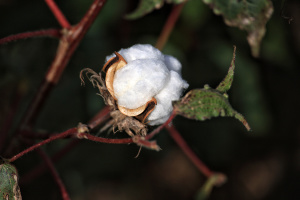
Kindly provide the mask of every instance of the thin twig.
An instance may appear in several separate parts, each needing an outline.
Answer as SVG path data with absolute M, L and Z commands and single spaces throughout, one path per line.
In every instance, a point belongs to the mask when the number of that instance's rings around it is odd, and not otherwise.
M 24 39 L 36 37 L 50 37 L 59 38 L 61 37 L 61 33 L 59 29 L 46 29 L 48 30 L 43 30 L 33 31 L 22 33 L 17 34 L 8 36 L 1 39 L 0 40 L 0 45 L 14 41 L 22 39 Z
M 70 200 L 69 194 L 68 193 L 63 182 L 60 177 L 51 160 L 48 156 L 43 150 L 39 148 L 37 151 L 41 157 L 42 157 L 51 173 L 61 192 L 62 198 L 64 200 Z
M 69 136 L 74 135 L 76 132 L 77 134 L 77 128 L 72 128 L 62 133 L 52 136 L 49 138 L 34 145 L 28 148 L 21 152 L 9 159 L 9 162 L 13 162 L 24 155 L 40 147 L 45 144 L 49 143 L 55 140 L 65 138 Z
M 56 55 L 44 79 L 36 93 L 27 110 L 24 115 L 18 128 L 16 134 L 20 134 L 22 129 L 30 128 L 36 120 L 39 113 L 54 85 L 56 85 L 75 50 L 85 34 L 100 11 L 106 1 L 107 0 L 95 0 L 90 7 L 86 14 L 83 18 L 77 25 L 72 27 L 69 29 L 64 29 Z M 8 155 L 13 148 L 13 142 L 7 149 L 7 153 Z
M 46 3 L 56 18 L 57 20 L 63 28 L 69 29 L 71 26 L 69 22 L 67 20 L 64 15 L 53 0 L 45 0 Z
M 182 150 L 187 156 L 195 165 L 206 177 L 209 177 L 215 173 L 211 171 L 197 156 L 191 149 L 181 136 L 180 134 L 173 125 L 169 126 L 165 126 L 168 131 L 170 135 Z
M 88 123 L 89 124 L 87 124 L 90 129 L 94 129 L 95 128 L 101 124 L 108 119 L 109 119 L 110 115 L 110 110 L 109 106 L 105 106 L 101 111 L 96 114 Z
M 182 9 L 185 3 L 186 2 L 179 4 L 174 6 L 167 20 L 159 37 L 155 46 L 160 50 L 162 50 L 164 47 L 172 31 L 177 20 L 178 19 Z
M 147 140 L 150 139 L 160 132 L 161 130 L 170 124 L 175 117 L 176 115 L 176 111 L 175 113 L 174 109 L 171 115 L 167 121 L 166 122 L 155 129 L 149 134 L 145 137 Z
M 47 166 L 46 165 L 43 161 L 41 164 L 33 168 L 28 172 L 24 175 L 22 177 L 20 180 L 20 185 L 26 185 L 28 184 L 46 171 Z M 80 140 L 72 140 L 60 150 L 52 156 L 51 157 L 52 162 L 54 162 L 54 163 L 58 161 L 66 155 L 69 151 L 74 149 L 74 147 L 78 145 Z
M 0 151 L 2 155 L 2 150 L 4 149 L 8 136 L 13 124 L 13 119 L 17 112 L 17 108 L 18 108 L 24 95 L 26 89 L 22 86 L 22 82 L 21 82 L 16 90 L 12 100 L 8 106 L 8 111 L 9 112 L 5 113 L 5 120 L 2 126 L 1 128 L 0 126 Z

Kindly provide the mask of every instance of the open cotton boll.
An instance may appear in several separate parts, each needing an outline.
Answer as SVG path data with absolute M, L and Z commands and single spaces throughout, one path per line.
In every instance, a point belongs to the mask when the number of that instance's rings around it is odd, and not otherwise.
M 135 109 L 144 105 L 153 98 L 156 98 L 157 104 L 149 115 L 146 121 L 149 121 L 148 125 L 158 125 L 164 123 L 170 116 L 173 110 L 172 101 L 179 100 L 183 90 L 187 88 L 188 86 L 187 82 L 182 79 L 181 74 L 181 64 L 177 59 L 172 56 L 162 54 L 159 50 L 148 44 L 144 45 L 138 44 L 126 49 L 121 49 L 118 53 L 123 57 L 127 64 L 118 69 L 114 74 L 113 87 L 115 97 L 118 105 L 128 109 Z M 106 57 L 106 61 L 117 55 L 113 54 Z
M 170 79 L 165 86 L 155 97 L 157 101 L 157 105 L 153 111 L 152 111 L 148 117 L 149 123 L 149 125 L 157 125 L 165 122 L 169 117 L 173 109 L 172 102 L 179 99 L 182 93 L 182 90 L 187 88 L 188 86 L 187 82 L 182 79 L 180 75 L 176 72 L 174 71 L 170 71 Z
M 122 68 L 116 71 L 113 84 L 114 89 L 114 93 L 118 101 L 118 105 L 131 109 L 137 108 L 145 104 L 150 100 L 164 88 L 169 79 L 169 75 L 170 73 L 163 61 L 154 59 L 140 59 L 129 62 Z

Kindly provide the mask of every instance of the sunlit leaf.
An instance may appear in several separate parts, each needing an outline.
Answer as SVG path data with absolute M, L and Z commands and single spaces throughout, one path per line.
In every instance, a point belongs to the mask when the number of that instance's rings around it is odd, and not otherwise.
M 266 30 L 265 26 L 267 22 L 270 18 L 273 12 L 273 6 L 271 0 L 233 0 L 229 1 L 219 0 L 203 0 L 203 2 L 209 5 L 213 10 L 215 14 L 223 16 L 225 23 L 229 26 L 237 27 L 248 32 L 247 40 L 251 48 L 252 54 L 255 58 L 259 56 L 260 45 L 261 41 L 265 34 Z
M 20 200 L 22 199 L 20 189 L 18 183 L 18 174 L 16 168 L 12 165 L 4 161 L 0 158 L 1 159 L 0 162 L 1 162 L 0 167 L 0 199 L 7 200 Z

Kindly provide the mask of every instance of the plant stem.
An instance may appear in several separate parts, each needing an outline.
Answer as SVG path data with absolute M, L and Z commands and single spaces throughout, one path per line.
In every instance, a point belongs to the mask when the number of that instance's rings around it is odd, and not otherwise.
M 69 22 L 67 20 L 64 15 L 53 0 L 45 0 L 46 3 L 56 18 L 57 20 L 63 28 L 69 29 L 71 26 Z
M 35 167 L 28 172 L 24 175 L 22 177 L 20 180 L 20 185 L 26 185 L 28 184 L 46 171 L 46 166 L 45 162 L 42 162 L 41 164 Z M 56 162 L 58 161 L 71 150 L 76 146 L 78 145 L 80 140 L 72 140 L 60 150 L 52 156 L 51 155 L 51 160 L 52 162 Z
M 186 2 L 177 5 L 174 5 L 170 14 L 166 22 L 158 39 L 156 45 L 155 45 L 157 49 L 162 50 L 163 50 L 164 47 L 171 33 L 178 18 L 185 3 Z
M 60 177 L 51 160 L 48 156 L 43 150 L 39 148 L 37 151 L 41 157 L 42 157 L 51 173 L 55 181 L 60 189 L 62 197 L 63 200 L 70 200 L 69 194 L 68 193 L 63 182 L 62 181 Z
M 175 113 L 174 109 L 170 117 L 169 118 L 166 122 L 155 129 L 149 134 L 144 138 L 149 139 L 150 139 L 160 132 L 161 130 L 170 124 L 175 117 L 176 115 L 176 111 Z
M 90 129 L 94 129 L 95 128 L 101 124 L 108 119 L 109 119 L 110 115 L 110 110 L 109 106 L 105 106 L 101 111 L 96 114 L 88 123 L 89 124 L 87 124 Z
M 168 131 L 170 135 L 174 140 L 187 156 L 195 165 L 206 177 L 209 177 L 214 174 L 197 156 L 191 149 L 187 144 L 173 125 L 169 126 L 165 126 Z
M 27 153 L 28 153 L 40 147 L 45 144 L 49 143 L 55 140 L 65 138 L 74 134 L 77 133 L 77 128 L 72 128 L 68 130 L 59 134 L 52 136 L 49 138 L 34 145 L 28 148 L 21 152 L 9 159 L 9 162 L 13 162 Z
M 1 39 L 0 40 L 0 45 L 3 44 L 18 40 L 22 39 L 26 39 L 28 38 L 44 36 L 45 37 L 52 37 L 59 38 L 61 37 L 61 33 L 59 29 L 48 29 L 46 30 L 33 31 L 29 32 L 21 33 L 13 35 L 8 36 Z
M 64 29 L 63 34 L 60 40 L 56 55 L 52 63 L 47 72 L 43 81 L 30 104 L 17 130 L 16 134 L 20 134 L 22 129 L 28 128 L 30 129 L 37 117 L 40 111 L 40 109 L 43 105 L 54 85 L 56 85 L 75 50 L 85 34 L 100 11 L 106 1 L 107 0 L 94 0 L 94 1 L 85 15 L 82 19 L 76 26 L 70 27 L 70 29 Z M 6 152 L 10 152 L 13 148 L 11 143 Z

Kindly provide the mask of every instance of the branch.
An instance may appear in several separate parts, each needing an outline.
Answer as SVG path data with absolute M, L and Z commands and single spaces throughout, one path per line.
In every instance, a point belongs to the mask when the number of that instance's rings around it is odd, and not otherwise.
M 185 3 L 186 2 L 177 5 L 174 5 L 170 15 L 169 16 L 165 24 L 161 33 L 155 46 L 156 46 L 157 49 L 162 50 L 170 35 L 173 29 L 175 24 L 178 19 L 182 9 Z
M 170 126 L 166 126 L 166 128 L 168 131 L 170 135 L 174 140 L 187 156 L 203 174 L 207 177 L 209 177 L 215 173 L 211 171 L 197 156 L 191 149 L 187 144 L 173 125 Z
M 45 162 L 42 162 L 41 164 L 32 169 L 24 175 L 22 177 L 19 184 L 26 185 L 43 173 L 46 171 L 47 167 Z M 51 157 L 51 161 L 55 163 L 56 162 L 60 160 L 65 155 L 76 146 L 79 144 L 79 140 L 72 140 L 60 150 L 52 156 Z
M 72 128 L 66 131 L 52 136 L 47 139 L 36 144 L 21 152 L 9 159 L 10 162 L 13 162 L 27 153 L 34 150 L 39 147 L 46 144 L 51 142 L 55 140 L 65 138 L 69 136 L 74 136 L 80 138 L 77 136 L 81 133 L 78 133 L 78 128 L 76 127 L 77 128 Z M 88 127 L 90 124 L 90 127 L 95 127 L 99 125 L 105 121 L 110 114 L 108 109 L 109 108 L 105 107 L 103 109 L 96 114 L 88 124 Z
M 104 4 L 106 0 L 95 0 L 81 21 L 77 25 L 72 27 L 69 29 L 64 29 L 63 34 L 60 40 L 56 55 L 53 61 L 46 74 L 44 79 L 36 93 L 27 110 L 17 130 L 18 135 L 21 131 L 21 130 L 32 126 L 36 119 L 40 111 L 53 87 L 56 85 L 75 50 L 85 34 L 100 11 Z M 9 147 L 8 150 L 12 150 Z
M 173 108 L 173 111 L 171 115 L 167 121 L 165 123 L 158 127 L 145 137 L 147 138 L 145 139 L 150 139 L 160 132 L 160 131 L 171 123 L 174 118 L 175 118 L 176 114 L 175 110 Z
M 49 37 L 60 38 L 62 34 L 61 33 L 59 29 L 48 29 L 46 30 L 32 31 L 8 36 L 1 39 L 0 40 L 0 45 L 14 41 L 22 39 L 25 39 L 35 37 Z
M 56 18 L 57 20 L 63 28 L 69 29 L 71 26 L 70 24 L 65 17 L 61 11 L 53 0 L 45 0 L 46 3 Z
M 38 149 L 38 151 L 37 151 L 41 157 L 42 157 L 50 171 L 55 181 L 60 189 L 62 195 L 62 199 L 65 200 L 70 200 L 69 194 L 68 193 L 60 177 L 51 160 L 48 156 L 42 149 Z
M 65 138 L 69 136 L 73 135 L 77 133 L 77 128 L 72 128 L 62 133 L 52 136 L 45 140 L 36 144 L 21 152 L 9 159 L 9 162 L 13 162 L 15 161 L 24 155 L 40 147 L 45 144 L 49 143 L 55 140 Z

